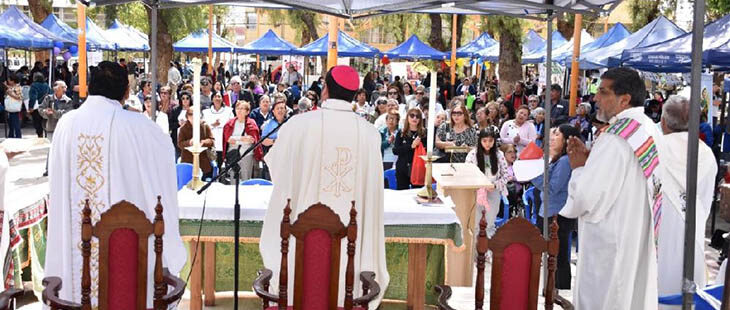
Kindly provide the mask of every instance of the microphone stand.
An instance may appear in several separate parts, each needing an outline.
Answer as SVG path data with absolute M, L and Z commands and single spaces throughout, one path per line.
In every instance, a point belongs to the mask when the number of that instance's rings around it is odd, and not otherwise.
M 235 187 L 234 210 L 234 302 L 233 309 L 238 310 L 239 274 L 239 265 L 240 255 L 239 251 L 240 229 L 240 220 L 241 210 L 239 201 L 240 169 L 239 160 L 247 155 L 263 143 L 263 141 L 274 133 L 278 131 L 281 126 L 288 121 L 291 117 L 287 117 L 269 133 L 258 141 L 258 142 L 246 149 L 242 156 L 240 152 L 241 146 L 234 150 L 230 150 L 226 155 L 226 168 L 221 171 L 217 177 L 212 179 L 197 191 L 197 194 L 200 194 L 206 190 L 218 179 L 227 175 L 230 170 L 234 172 Z

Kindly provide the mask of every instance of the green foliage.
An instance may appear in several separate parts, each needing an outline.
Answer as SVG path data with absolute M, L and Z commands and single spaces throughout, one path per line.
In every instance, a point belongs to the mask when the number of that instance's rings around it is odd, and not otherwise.
M 710 15 L 711 19 L 715 19 L 730 13 L 730 0 L 707 0 L 707 10 Z
M 430 22 L 427 14 L 417 14 L 405 13 L 403 14 L 394 14 L 379 16 L 371 18 L 372 26 L 379 29 L 386 38 L 398 43 L 404 42 L 409 37 L 412 35 L 416 35 L 421 41 L 427 41 L 429 34 L 429 28 Z
M 288 24 L 291 28 L 295 30 L 297 43 L 307 41 L 302 36 L 302 34 L 309 31 L 307 21 L 311 19 L 315 27 L 323 23 L 320 17 L 320 15 L 310 11 L 302 10 L 287 10 L 267 9 L 263 9 L 260 11 L 269 16 L 270 21 L 275 28 L 284 24 Z M 316 39 L 320 36 L 316 33 L 313 33 L 314 38 L 309 39 Z
M 629 27 L 632 32 L 636 31 L 643 27 L 661 15 L 661 12 L 659 7 L 662 1 L 660 0 L 630 0 L 629 5 L 629 10 L 631 18 L 633 22 Z
M 518 42 L 522 42 L 523 31 L 522 30 L 522 20 L 514 17 L 494 15 L 496 16 L 482 16 L 481 28 L 480 31 L 485 31 L 494 36 L 497 41 L 500 37 L 504 35 L 515 37 Z M 521 54 L 521 49 L 513 52 Z
M 185 7 L 159 10 L 159 18 L 165 22 L 168 26 L 168 31 L 174 41 L 180 40 L 192 32 L 202 29 L 207 28 L 209 11 L 207 6 L 189 6 Z M 145 33 L 149 33 L 149 19 L 145 6 L 140 2 L 129 3 L 118 5 L 116 11 L 117 17 L 121 22 L 134 27 Z M 221 6 L 214 6 L 214 15 L 219 16 L 224 16 L 229 8 Z M 114 20 L 107 17 L 107 21 L 111 24 Z

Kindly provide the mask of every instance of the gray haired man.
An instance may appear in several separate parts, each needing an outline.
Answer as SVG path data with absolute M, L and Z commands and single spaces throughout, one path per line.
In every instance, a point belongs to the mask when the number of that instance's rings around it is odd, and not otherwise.
M 69 111 L 73 110 L 73 103 L 71 99 L 65 95 L 67 87 L 64 81 L 60 80 L 54 82 L 53 93 L 44 97 L 38 109 L 42 118 L 46 120 L 44 128 L 47 137 L 50 139 L 58 121 L 62 115 Z

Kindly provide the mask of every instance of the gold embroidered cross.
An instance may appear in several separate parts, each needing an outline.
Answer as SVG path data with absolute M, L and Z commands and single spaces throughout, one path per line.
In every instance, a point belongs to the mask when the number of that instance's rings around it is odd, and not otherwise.
M 352 188 L 345 184 L 345 176 L 354 169 L 350 165 L 352 161 L 352 153 L 349 148 L 341 147 L 337 147 L 337 157 L 334 162 L 324 167 L 324 168 L 334 179 L 330 184 L 322 189 L 326 192 L 334 192 L 335 197 L 340 197 L 341 192 L 351 192 Z

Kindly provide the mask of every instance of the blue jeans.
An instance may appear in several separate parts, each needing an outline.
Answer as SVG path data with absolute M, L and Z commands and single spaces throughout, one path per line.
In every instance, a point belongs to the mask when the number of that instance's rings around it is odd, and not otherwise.
M 20 112 L 9 112 L 8 115 L 8 121 L 9 131 L 8 138 L 21 138 L 21 129 L 20 116 Z

